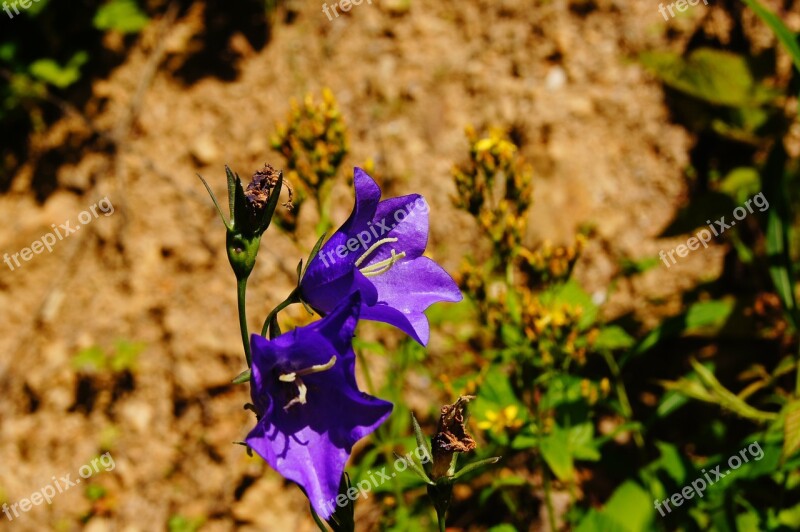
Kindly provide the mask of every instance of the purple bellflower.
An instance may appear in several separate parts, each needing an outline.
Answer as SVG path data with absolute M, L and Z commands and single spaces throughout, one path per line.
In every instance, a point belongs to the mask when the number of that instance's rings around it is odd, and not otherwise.
M 459 302 L 463 297 L 454 281 L 447 272 L 431 259 L 423 256 L 427 244 L 428 230 L 428 204 L 422 196 L 415 194 L 380 201 L 381 191 L 373 179 L 360 168 L 356 168 L 354 173 L 355 205 L 349 218 L 330 238 L 311 261 L 300 283 L 301 298 L 323 314 L 332 311 L 335 306 L 355 291 L 361 292 L 362 298 L 360 318 L 388 323 L 404 331 L 422 345 L 426 345 L 429 339 L 429 325 L 423 310 L 440 301 Z
M 297 483 L 304 489 L 316 513 L 327 520 L 332 514 L 345 465 L 355 442 L 374 431 L 391 413 L 393 404 L 363 393 L 358 388 L 354 373 L 355 355 L 351 346 L 361 304 L 359 294 L 354 294 L 324 318 L 307 326 L 297 328 L 272 340 L 254 334 L 251 338 L 252 358 L 251 396 L 259 419 L 256 426 L 246 438 L 246 443 L 284 477 Z

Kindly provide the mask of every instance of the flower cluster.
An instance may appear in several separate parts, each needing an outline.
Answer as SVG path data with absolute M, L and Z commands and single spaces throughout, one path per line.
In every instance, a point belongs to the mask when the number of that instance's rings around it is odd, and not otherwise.
M 315 199 L 321 225 L 326 229 L 330 227 L 328 217 L 328 207 L 329 194 L 338 170 L 349 150 L 345 124 L 332 91 L 326 88 L 322 92 L 321 102 L 317 103 L 311 93 L 307 94 L 301 104 L 293 100 L 285 122 L 277 124 L 276 131 L 270 138 L 271 147 L 283 155 L 287 162 L 287 179 L 298 186 L 292 215 L 283 215 L 280 220 L 282 227 L 290 230 L 295 229 L 300 210 L 307 199 L 311 197 Z
M 454 280 L 435 261 L 423 256 L 427 244 L 428 209 L 406 216 L 406 206 L 425 201 L 419 194 L 381 200 L 381 190 L 372 178 L 357 167 L 354 174 L 355 204 L 349 219 L 323 244 L 324 236 L 313 250 L 304 271 L 299 265 L 297 288 L 268 316 L 261 334 L 247 335 L 244 294 L 262 233 L 274 211 L 284 178 L 269 167 L 255 175 L 246 195 L 237 176 L 228 173 L 233 222 L 227 222 L 230 259 L 240 285 L 240 323 L 250 366 L 235 382 L 250 382 L 252 403 L 248 407 L 256 413 L 257 423 L 244 442 L 283 476 L 301 485 L 317 515 L 325 519 L 332 518 L 332 508 L 324 502 L 336 498 L 342 484 L 345 464 L 355 443 L 378 428 L 392 412 L 393 404 L 359 391 L 355 376 L 355 357 L 352 342 L 359 319 L 381 321 L 395 326 L 425 346 L 429 339 L 429 324 L 423 312 L 434 303 L 442 301 L 457 302 L 463 297 Z M 368 247 L 329 265 L 320 259 L 385 219 L 397 222 Z M 277 314 L 291 303 L 301 303 L 323 316 L 320 320 L 281 334 Z
M 505 261 L 511 260 L 522 246 L 527 227 L 527 216 L 531 206 L 533 174 L 532 169 L 517 154 L 517 145 L 506 139 L 503 131 L 496 129 L 491 131 L 489 137 L 479 139 L 475 130 L 471 127 L 465 131 L 470 145 L 469 159 L 465 164 L 455 167 L 453 171 L 457 192 L 454 202 L 457 207 L 468 212 L 477 219 L 482 230 L 490 237 L 496 254 Z

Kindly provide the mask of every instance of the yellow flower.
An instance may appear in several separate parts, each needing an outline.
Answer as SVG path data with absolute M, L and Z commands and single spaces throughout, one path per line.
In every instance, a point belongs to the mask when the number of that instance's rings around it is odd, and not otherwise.
M 506 428 L 516 429 L 520 428 L 523 423 L 522 419 L 518 419 L 519 409 L 518 405 L 510 405 L 505 407 L 499 412 L 491 410 L 485 411 L 485 420 L 478 422 L 477 426 L 482 430 L 488 430 L 495 433 L 504 432 Z

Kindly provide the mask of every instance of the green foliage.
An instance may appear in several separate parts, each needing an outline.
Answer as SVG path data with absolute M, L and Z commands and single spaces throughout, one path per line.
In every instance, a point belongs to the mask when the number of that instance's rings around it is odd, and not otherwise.
M 95 28 L 105 31 L 110 30 L 116 31 L 122 33 L 137 33 L 143 29 L 148 24 L 150 20 L 137 4 L 136 0 L 111 0 L 99 8 L 93 19 L 93 24 Z
M 65 88 L 73 84 L 79 80 L 81 75 L 80 69 L 88 60 L 88 54 L 85 52 L 78 52 L 62 67 L 55 61 L 51 59 L 40 59 L 32 63 L 29 68 L 30 74 L 40 80 L 61 89 Z
M 738 167 L 731 170 L 719 183 L 719 190 L 729 195 L 736 203 L 741 204 L 762 190 L 760 176 L 758 170 L 753 167 Z
M 286 158 L 288 171 L 287 176 L 290 183 L 296 187 L 294 191 L 294 217 L 285 216 L 282 220 L 284 227 L 290 230 L 294 228 L 297 215 L 307 197 L 311 194 L 316 200 L 320 222 L 317 229 L 318 235 L 330 229 L 328 197 L 338 170 L 349 150 L 345 125 L 334 96 L 330 89 L 324 88 L 321 100 L 318 104 L 311 93 L 307 94 L 301 105 L 293 100 L 285 123 L 278 124 L 276 132 L 270 138 L 271 147 Z
M 98 501 L 104 498 L 107 494 L 107 490 L 103 486 L 96 484 L 92 483 L 87 485 L 85 489 L 85 495 L 88 500 L 94 502 Z
M 179 514 L 175 514 L 170 517 L 167 524 L 167 530 L 170 532 L 196 532 L 201 529 L 206 519 L 202 517 L 188 518 Z
M 141 343 L 131 342 L 124 340 L 117 340 L 114 345 L 114 349 L 108 353 L 98 346 L 92 346 L 81 350 L 72 358 L 72 366 L 77 370 L 88 373 L 101 373 L 105 372 L 116 373 L 127 371 L 135 372 L 139 354 L 145 349 L 145 345 Z
M 747 5 L 769 26 L 780 42 L 787 50 L 792 58 L 796 69 L 800 72 L 800 44 L 798 44 L 797 35 L 788 28 L 778 16 L 767 9 L 757 0 L 741 0 Z
M 480 139 L 474 129 L 470 127 L 465 131 L 470 144 L 469 159 L 465 164 L 454 167 L 453 174 L 458 193 L 455 199 L 455 205 L 475 217 L 484 233 L 489 236 L 495 249 L 495 255 L 500 262 L 510 259 L 522 248 L 522 241 L 527 225 L 527 214 L 532 202 L 532 169 L 517 157 L 517 146 L 505 138 L 504 132 L 497 129 L 492 130 L 489 137 Z
M 740 142 L 757 143 L 765 135 L 772 134 L 781 127 L 778 115 L 777 101 L 780 91 L 768 85 L 757 75 L 752 60 L 741 55 L 730 52 L 708 48 L 697 48 L 684 57 L 672 52 L 653 51 L 641 54 L 639 58 L 643 65 L 660 79 L 666 85 L 684 96 L 675 103 L 678 113 L 691 129 L 698 131 L 712 131 L 719 136 Z
M 670 52 L 645 52 L 640 57 L 641 62 L 652 71 L 667 85 L 686 94 L 715 105 L 734 107 L 756 107 L 773 102 L 780 93 L 774 89 L 766 86 L 758 82 L 746 57 L 729 52 L 707 48 L 697 48 L 685 58 Z
M 631 532 L 638 532 L 644 530 L 649 530 L 653 529 L 654 513 L 652 499 L 647 491 L 636 482 L 629 480 L 619 486 L 602 510 L 591 510 L 576 528 L 576 532 L 604 532 L 608 531 Z

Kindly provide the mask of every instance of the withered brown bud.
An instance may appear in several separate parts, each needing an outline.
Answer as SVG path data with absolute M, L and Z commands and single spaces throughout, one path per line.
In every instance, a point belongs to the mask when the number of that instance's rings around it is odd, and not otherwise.
M 450 474 L 450 469 L 454 453 L 461 453 L 470 451 L 476 448 L 476 444 L 473 438 L 468 434 L 464 425 L 466 404 L 476 397 L 472 396 L 461 396 L 454 404 L 442 406 L 437 432 L 432 439 L 432 454 L 433 462 L 431 475 L 434 480 Z
M 255 172 L 250 183 L 245 190 L 245 195 L 253 212 L 260 212 L 266 205 L 272 191 L 279 179 L 280 173 L 269 164 L 265 164 L 263 168 Z M 291 202 L 291 188 L 287 186 L 290 196 L 290 204 Z

